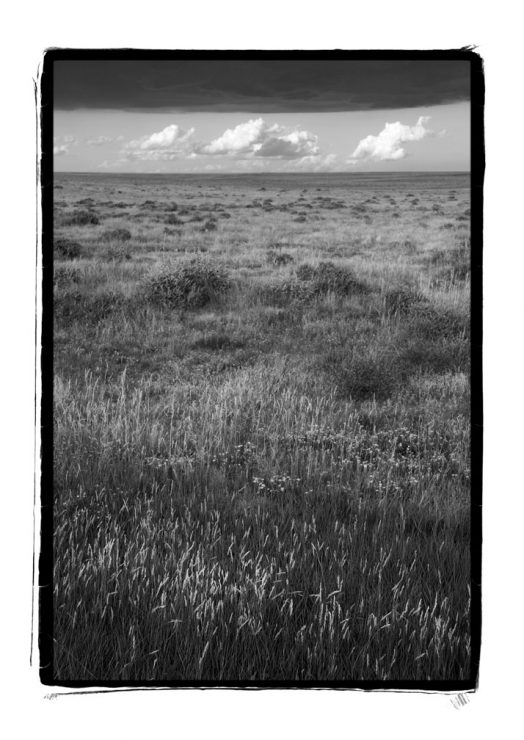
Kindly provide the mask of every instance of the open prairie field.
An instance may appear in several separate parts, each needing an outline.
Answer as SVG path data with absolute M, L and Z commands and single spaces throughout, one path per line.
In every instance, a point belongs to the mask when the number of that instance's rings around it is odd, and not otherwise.
M 54 648 L 56 677 L 61 680 L 178 681 L 275 681 L 450 680 L 470 677 L 470 193 L 467 175 L 327 175 L 224 176 L 56 175 L 54 183 Z

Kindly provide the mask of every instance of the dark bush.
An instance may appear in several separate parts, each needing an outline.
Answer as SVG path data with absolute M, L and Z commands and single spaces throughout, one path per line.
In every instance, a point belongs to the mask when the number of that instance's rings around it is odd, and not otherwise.
M 348 359 L 337 354 L 333 357 L 328 357 L 325 366 L 333 377 L 341 394 L 345 397 L 360 401 L 376 399 L 382 400 L 390 397 L 396 388 L 399 378 L 393 366 L 382 358 L 361 358 L 354 356 Z
M 312 280 L 315 273 L 315 268 L 311 265 L 307 263 L 299 265 L 296 271 L 296 275 L 298 280 L 303 281 L 308 281 Z
M 80 243 L 69 239 L 59 239 L 54 242 L 54 250 L 57 255 L 65 259 L 74 259 L 79 258 L 82 254 L 82 247 Z
M 101 237 L 104 241 L 128 241 L 132 238 L 132 234 L 128 229 L 122 228 L 116 228 L 118 229 L 104 231 Z
M 64 225 L 95 225 L 99 224 L 99 218 L 94 212 L 85 210 L 79 210 L 81 211 L 76 211 L 71 214 L 67 214 L 64 218 Z
M 215 221 L 213 220 L 208 220 L 201 229 L 201 231 L 206 232 L 208 232 L 213 231 L 217 229 L 217 225 Z
M 230 287 L 231 283 L 223 267 L 219 265 L 196 258 L 190 262 L 176 267 L 167 266 L 161 271 L 147 279 L 145 289 L 149 300 L 172 307 L 187 308 L 197 308 L 205 305 L 226 292 Z
M 341 295 L 360 294 L 369 292 L 368 286 L 357 279 L 349 268 L 338 265 L 332 262 L 320 262 L 314 270 L 313 276 L 311 282 L 312 293 L 319 294 L 331 292 Z
M 430 305 L 422 305 L 410 318 L 405 329 L 406 338 L 418 338 L 425 342 L 437 341 L 441 339 L 452 339 L 458 336 L 466 336 L 469 332 L 469 321 L 468 317 L 460 316 L 449 310 L 441 309 L 437 309 Z
M 165 219 L 164 223 L 170 225 L 181 225 L 185 222 L 175 214 L 171 214 Z
M 384 301 L 385 311 L 389 314 L 406 314 L 410 312 L 415 308 L 423 304 L 427 303 L 427 298 L 421 293 L 415 290 L 403 288 L 399 288 L 387 292 L 384 297 Z

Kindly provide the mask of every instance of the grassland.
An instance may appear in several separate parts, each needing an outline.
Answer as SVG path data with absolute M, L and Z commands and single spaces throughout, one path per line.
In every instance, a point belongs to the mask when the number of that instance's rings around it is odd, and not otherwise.
M 469 334 L 470 227 L 467 179 L 459 176 L 397 180 L 325 178 L 121 178 L 62 175 L 55 178 L 54 255 L 54 669 L 57 680 L 324 681 L 465 679 L 470 675 L 470 509 Z

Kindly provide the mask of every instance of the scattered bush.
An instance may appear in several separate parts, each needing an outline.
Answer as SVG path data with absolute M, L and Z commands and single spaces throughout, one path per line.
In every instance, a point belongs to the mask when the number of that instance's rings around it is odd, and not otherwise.
M 85 225 L 95 225 L 99 224 L 99 218 L 93 211 L 81 210 L 80 211 L 76 211 L 71 214 L 66 215 L 63 221 L 64 225 L 76 225 L 80 226 Z
M 201 229 L 202 232 L 208 232 L 213 231 L 217 229 L 217 225 L 215 221 L 213 220 L 208 220 Z
M 128 229 L 124 228 L 116 228 L 118 229 L 108 230 L 104 231 L 101 237 L 104 241 L 129 241 L 132 237 L 131 233 Z
M 57 255 L 58 256 L 65 259 L 74 259 L 79 258 L 82 254 L 82 247 L 80 243 L 69 239 L 59 239 L 54 242 L 54 250 Z
M 188 263 L 174 267 L 170 265 L 166 266 L 159 272 L 150 277 L 146 282 L 146 293 L 149 300 L 172 307 L 187 308 L 197 308 L 205 305 L 227 291 L 230 287 L 231 283 L 223 267 L 215 263 L 207 262 L 197 258 Z

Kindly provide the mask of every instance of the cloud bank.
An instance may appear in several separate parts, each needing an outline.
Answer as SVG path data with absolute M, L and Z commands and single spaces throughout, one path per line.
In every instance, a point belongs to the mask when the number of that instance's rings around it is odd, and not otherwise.
M 398 121 L 393 123 L 386 123 L 384 129 L 376 136 L 370 135 L 361 140 L 348 161 L 351 165 L 363 161 L 393 161 L 402 159 L 408 155 L 403 145 L 408 142 L 419 141 L 435 133 L 425 126 L 431 118 L 427 116 L 421 116 L 414 126 L 405 125 Z
M 263 114 L 283 112 L 330 112 L 424 107 L 466 100 L 470 98 L 470 61 L 466 57 L 462 60 L 394 59 L 268 59 L 244 59 L 240 53 L 237 58 L 225 59 L 118 60 L 114 59 L 57 60 L 54 64 L 54 107 L 61 110 L 79 109 L 221 111 Z

